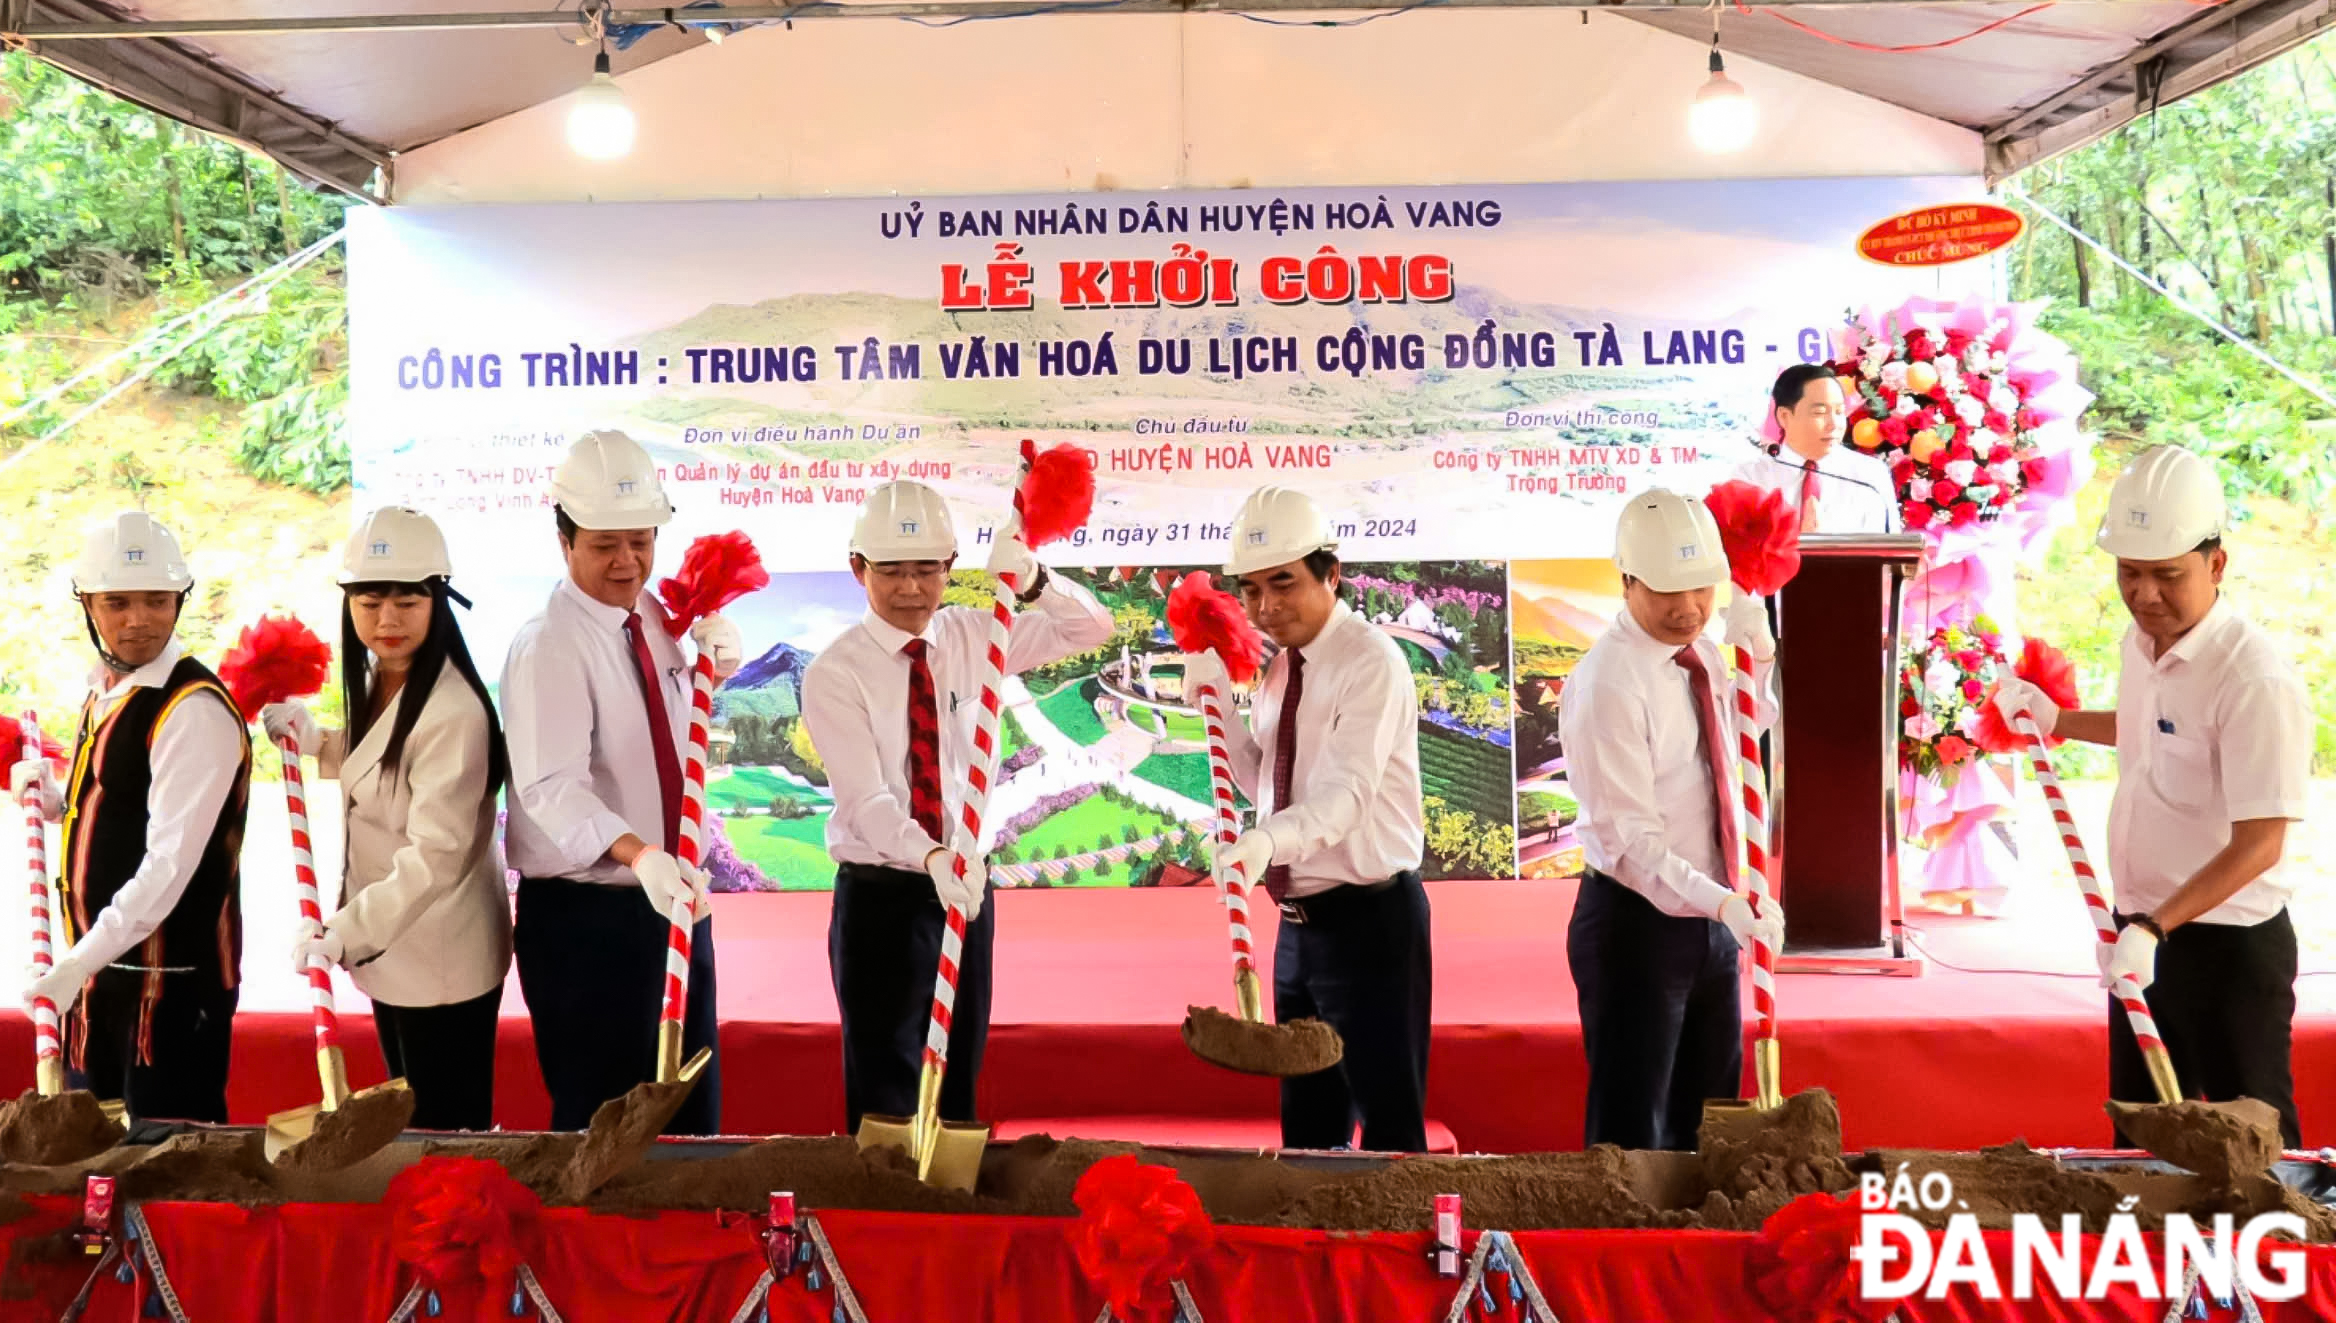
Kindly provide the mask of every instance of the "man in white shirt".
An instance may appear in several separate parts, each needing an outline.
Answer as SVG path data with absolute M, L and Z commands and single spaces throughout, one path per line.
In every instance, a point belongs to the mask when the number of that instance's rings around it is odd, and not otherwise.
M 1781 492 L 1800 516 L 1802 533 L 1891 533 L 1899 529 L 1899 505 L 1895 483 L 1887 465 L 1877 458 L 1840 444 L 1847 412 L 1844 390 L 1829 365 L 1803 364 L 1787 368 L 1773 383 L 1769 407 L 1782 436 L 1736 469 L 1731 476 L 1764 489 Z
M 717 1051 L 665 1133 L 718 1134 L 719 1066 L 714 947 L 704 873 L 676 859 L 690 700 L 689 667 L 650 585 L 658 531 L 673 516 L 654 461 L 640 445 L 619 431 L 582 436 L 554 476 L 555 523 L 567 570 L 543 613 L 523 626 L 512 643 L 499 688 L 511 769 L 506 846 L 509 864 L 521 874 L 513 947 L 556 1130 L 583 1130 L 600 1104 L 654 1078 L 670 912 L 683 896 L 696 902 L 682 1051 L 685 1058 L 706 1047 Z M 717 613 L 698 622 L 690 633 L 722 678 L 736 671 L 741 655 L 736 629 Z
M 1703 503 L 1657 488 L 1632 499 L 1618 518 L 1616 561 L 1623 574 L 1626 607 L 1570 675 L 1561 699 L 1561 730 L 1587 868 L 1568 929 L 1568 957 L 1579 1000 L 1589 1072 L 1584 1145 L 1611 1143 L 1634 1149 L 1692 1150 L 1706 1101 L 1739 1097 L 1744 1069 L 1738 980 L 1742 950 L 1756 939 L 1782 946 L 1782 907 L 1737 890 L 1740 822 L 1729 756 L 1728 683 L 1719 649 L 1703 634 L 1727 566 L 1717 528 Z M 1738 594 L 1726 613 L 1726 641 L 1753 656 L 1764 726 L 1774 717 L 1767 693 L 1774 644 L 1758 599 Z
M 1337 1030 L 1345 1045 L 1340 1065 L 1281 1083 L 1282 1142 L 1289 1148 L 1335 1149 L 1353 1146 L 1359 1121 L 1364 1150 L 1423 1151 L 1432 982 L 1429 904 L 1418 872 L 1424 845 L 1414 680 L 1397 644 L 1338 598 L 1341 569 L 1328 525 L 1314 503 L 1298 490 L 1269 486 L 1252 493 L 1235 521 L 1227 566 L 1250 618 L 1280 648 L 1259 681 L 1248 724 L 1226 723 L 1232 777 L 1257 807 L 1257 824 L 1227 848 L 1226 858 L 1275 901 L 1282 916 L 1274 956 L 1274 1019 L 1318 1018 Z M 1232 691 L 1212 652 L 1187 659 L 1186 684 Z
M 132 1117 L 225 1123 L 231 1026 L 238 1000 L 241 940 L 239 856 L 247 804 L 251 748 L 242 717 L 216 676 L 181 650 L 174 628 L 193 579 L 169 530 L 141 512 L 127 512 L 93 530 L 72 577 L 100 663 L 93 669 L 68 780 L 60 784 L 46 759 L 14 763 L 10 784 L 17 798 L 36 787 L 46 816 L 65 820 L 61 892 L 66 950 L 48 973 L 30 978 L 23 1001 L 51 998 L 62 1013 L 70 1080 L 106 1099 L 121 1099 Z
M 939 1114 L 942 1120 L 971 1121 L 989 1018 L 994 922 L 982 852 L 964 831 L 961 811 L 986 665 L 990 610 L 940 606 L 959 543 L 941 495 L 920 483 L 897 480 L 875 489 L 859 513 L 850 545 L 850 566 L 866 593 L 870 612 L 819 655 L 804 674 L 802 716 L 829 778 L 834 803 L 826 839 L 838 869 L 829 930 L 829 956 L 843 1039 L 847 1131 L 857 1130 L 863 1114 L 909 1116 L 917 1112 L 921 1052 L 929 1022 L 947 901 L 967 913 Z M 1004 669 L 1012 674 L 1105 645 L 1113 620 L 1087 591 L 1041 568 L 1012 526 L 995 539 L 987 570 L 1014 579 L 1022 608 L 1010 631 Z
M 2287 907 L 2295 877 L 2283 862 L 2288 823 L 2304 818 L 2315 720 L 2303 684 L 2266 636 L 2218 593 L 2228 562 L 2224 497 L 2219 476 L 2199 455 L 2170 445 L 2145 452 L 2115 481 L 2096 541 L 2116 562 L 2117 588 L 2134 621 L 2123 640 L 2116 710 L 2060 711 L 2035 685 L 2006 679 L 1994 700 L 2007 717 L 2025 711 L 2043 733 L 2117 748 L 2118 778 L 2110 812 L 2108 858 L 2120 935 L 2114 946 L 2099 944 L 2104 987 L 2131 973 L 2141 985 L 2186 1095 L 2219 1102 L 2249 1096 L 2278 1108 L 2286 1146 L 2302 1145 L 2290 1061 L 2299 948 Z M 2109 1006 L 2111 1097 L 2124 1101 L 2156 1102 L 2153 1085 L 2124 1012 Z

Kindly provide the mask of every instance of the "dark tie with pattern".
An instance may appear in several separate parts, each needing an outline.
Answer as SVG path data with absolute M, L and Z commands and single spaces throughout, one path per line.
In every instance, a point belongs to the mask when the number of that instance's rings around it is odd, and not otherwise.
M 1722 855 L 1721 876 L 1715 879 L 1731 890 L 1736 890 L 1739 841 L 1738 820 L 1729 803 L 1728 789 L 1732 781 L 1724 726 L 1715 707 L 1713 687 L 1708 674 L 1689 647 L 1674 653 L 1674 662 L 1687 672 L 1699 731 L 1712 780 L 1716 824 Z
M 660 786 L 663 815 L 663 847 L 668 853 L 678 848 L 680 816 L 683 796 L 682 775 L 669 712 L 663 698 L 654 661 L 648 647 L 639 613 L 629 612 L 624 627 L 630 643 L 642 692 Z
M 927 661 L 928 643 L 921 638 L 909 640 L 900 650 L 910 661 L 908 716 L 908 767 L 910 783 L 910 808 L 913 820 L 935 841 L 943 844 L 943 810 L 938 707 L 935 683 Z
M 1274 811 L 1278 813 L 1291 807 L 1300 704 L 1303 690 L 1304 659 L 1301 652 L 1294 648 L 1289 651 L 1290 664 L 1288 681 L 1282 697 L 1276 724 L 1273 781 Z M 1267 868 L 1263 881 L 1269 895 L 1277 904 L 1285 898 L 1291 883 L 1289 865 L 1274 865 Z

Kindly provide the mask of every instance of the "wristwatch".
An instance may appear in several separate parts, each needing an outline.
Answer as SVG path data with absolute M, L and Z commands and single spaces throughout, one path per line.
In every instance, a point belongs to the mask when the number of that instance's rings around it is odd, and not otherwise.
M 2140 927 L 2149 932 L 2161 943 L 2166 937 L 2165 929 L 2151 914 L 2133 915 L 2129 920 L 2130 924 Z
M 1037 569 L 1029 588 L 1017 594 L 1016 600 L 1018 604 L 1026 606 L 1035 601 L 1048 583 L 1048 569 L 1041 564 Z

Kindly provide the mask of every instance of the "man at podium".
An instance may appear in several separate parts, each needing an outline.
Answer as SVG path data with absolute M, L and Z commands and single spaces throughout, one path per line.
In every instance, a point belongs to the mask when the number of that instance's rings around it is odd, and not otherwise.
M 1764 489 L 1779 491 L 1799 514 L 1802 533 L 1890 533 L 1899 531 L 1898 504 L 1893 477 L 1884 462 L 1841 444 L 1847 410 L 1843 388 L 1827 364 L 1800 364 L 1785 369 L 1772 386 L 1769 409 L 1782 438 L 1763 444 L 1761 452 L 1738 467 L 1731 476 Z

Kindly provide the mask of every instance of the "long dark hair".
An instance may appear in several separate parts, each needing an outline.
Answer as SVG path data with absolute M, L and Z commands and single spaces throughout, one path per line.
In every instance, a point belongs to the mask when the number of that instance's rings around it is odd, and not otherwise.
M 462 634 L 453 617 L 448 582 L 442 577 L 422 583 L 367 582 L 345 585 L 342 624 L 341 670 L 348 719 L 347 746 L 352 749 L 365 738 L 374 721 L 370 654 L 357 633 L 349 598 L 361 594 L 425 594 L 433 601 L 426 635 L 413 657 L 397 703 L 382 763 L 395 769 L 438 677 L 449 663 L 478 697 L 488 724 L 488 796 L 493 797 L 506 783 L 509 765 L 506 746 L 493 701 L 469 653 Z

